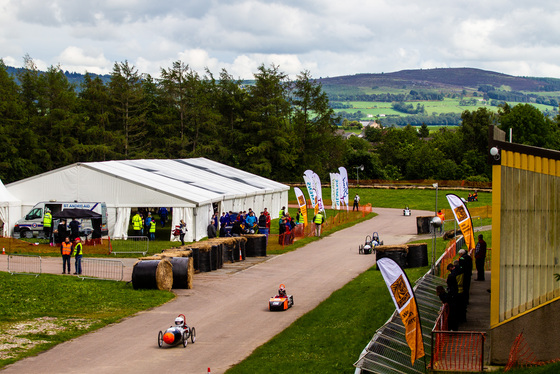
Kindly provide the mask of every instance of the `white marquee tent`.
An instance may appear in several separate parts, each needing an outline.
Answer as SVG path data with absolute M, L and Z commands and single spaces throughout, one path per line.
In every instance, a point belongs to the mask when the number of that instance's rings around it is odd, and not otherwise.
M 216 204 L 218 212 L 247 210 L 251 208 L 258 213 L 266 207 L 275 219 L 282 206 L 287 206 L 289 186 L 222 164 L 203 158 L 192 159 L 136 160 L 77 163 L 6 185 L 6 189 L 21 201 L 22 207 L 18 219 L 22 217 L 38 202 L 54 200 L 58 201 L 103 202 L 107 203 L 109 234 L 113 237 L 126 236 L 132 210 L 139 208 L 156 208 L 160 207 L 173 208 L 172 228 L 179 224 L 180 219 L 184 219 L 188 229 L 185 241 L 198 240 L 207 236 L 206 231 Z
M 10 236 L 10 232 L 15 223 L 21 216 L 21 201 L 14 197 L 6 188 L 0 180 L 0 227 L 2 227 L 2 237 Z

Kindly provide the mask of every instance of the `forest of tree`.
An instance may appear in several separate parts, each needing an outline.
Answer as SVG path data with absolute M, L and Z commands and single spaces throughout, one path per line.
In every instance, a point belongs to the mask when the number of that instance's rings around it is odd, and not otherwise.
M 141 73 L 127 62 L 115 63 L 109 82 L 86 74 L 79 88 L 71 85 L 59 67 L 51 67 L 45 72 L 38 71 L 32 59 L 25 57 L 25 68 L 19 71 L 17 77 L 8 74 L 4 64 L 0 59 L 0 143 L 0 180 L 7 183 L 74 163 L 123 159 L 136 159 L 204 157 L 282 182 L 300 182 L 304 170 L 312 169 L 326 181 L 329 172 L 336 171 L 340 165 L 352 171 L 355 166 L 364 165 L 365 169 L 359 176 L 365 179 L 463 179 L 487 181 L 491 175 L 487 160 L 488 126 L 496 124 L 505 130 L 513 128 L 515 142 L 560 150 L 559 117 L 551 119 L 530 104 L 503 105 L 497 114 L 482 108 L 473 112 L 465 111 L 461 116 L 461 125 L 455 128 L 445 128 L 429 137 L 425 123 L 419 131 L 409 125 L 404 127 L 366 128 L 365 138 L 353 137 L 345 140 L 335 132 L 342 120 L 336 116 L 322 87 L 305 70 L 292 81 L 276 66 L 260 66 L 251 85 L 244 85 L 223 69 L 217 78 L 207 71 L 202 77 L 179 60 L 169 68 L 162 68 L 159 80 Z

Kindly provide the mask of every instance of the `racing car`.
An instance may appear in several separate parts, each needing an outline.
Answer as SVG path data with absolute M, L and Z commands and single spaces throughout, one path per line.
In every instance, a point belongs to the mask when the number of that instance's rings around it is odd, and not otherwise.
M 179 314 L 175 321 L 175 325 L 168 328 L 165 332 L 159 330 L 158 337 L 158 345 L 161 349 L 165 343 L 170 346 L 174 346 L 178 345 L 182 343 L 185 348 L 187 345 L 190 337 L 191 343 L 195 343 L 196 339 L 196 331 L 194 327 L 190 327 L 185 323 L 186 318 L 183 314 Z
M 281 284 L 279 287 L 278 294 L 275 296 L 270 298 L 269 303 L 269 311 L 283 311 L 288 309 L 293 306 L 294 302 L 293 301 L 293 295 L 287 295 L 284 284 Z

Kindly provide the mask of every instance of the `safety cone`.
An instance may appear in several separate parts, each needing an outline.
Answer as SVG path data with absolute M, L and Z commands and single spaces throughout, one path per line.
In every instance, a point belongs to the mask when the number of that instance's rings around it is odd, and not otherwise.
M 240 261 L 244 260 L 242 258 L 242 252 L 240 248 L 239 253 L 239 261 Z
M 208 367 L 208 371 L 206 372 L 210 373 L 211 372 L 210 367 Z
M 3 246 L 2 254 L 5 255 L 6 254 L 5 249 Z

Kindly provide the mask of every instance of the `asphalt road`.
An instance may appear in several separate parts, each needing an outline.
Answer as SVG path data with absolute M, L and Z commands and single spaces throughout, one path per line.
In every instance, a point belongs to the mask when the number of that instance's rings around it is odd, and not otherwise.
M 121 322 L 59 345 L 37 356 L 27 358 L 5 368 L 4 373 L 207 373 L 209 367 L 212 373 L 222 373 L 249 355 L 255 349 L 286 328 L 299 317 L 314 308 L 331 294 L 374 264 L 374 256 L 358 255 L 358 246 L 364 243 L 365 236 L 377 231 L 384 244 L 403 244 L 416 236 L 416 216 L 429 215 L 434 212 L 413 211 L 411 216 L 404 217 L 400 209 L 373 208 L 377 217 L 323 238 L 293 252 L 271 257 L 240 271 L 221 270 L 216 272 L 196 274 L 192 290 L 178 290 L 176 299 L 160 307 L 140 313 Z M 186 347 L 157 348 L 157 334 L 171 325 L 179 313 L 186 314 L 188 325 L 196 327 L 197 342 Z M 279 283 L 284 283 L 289 294 L 294 294 L 294 307 L 284 312 L 268 312 L 268 298 L 276 293 Z M 52 259 L 43 271 L 52 267 L 54 273 L 59 273 L 61 260 Z M 5 270 L 5 259 L 1 259 L 0 264 Z

